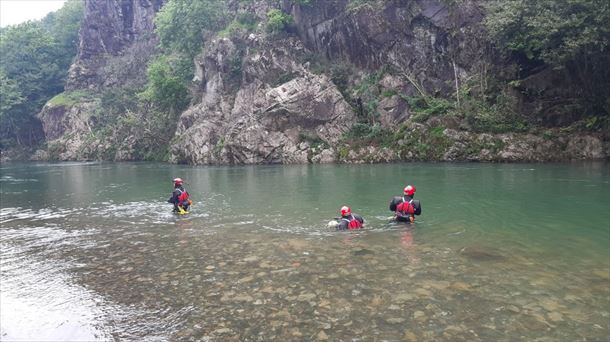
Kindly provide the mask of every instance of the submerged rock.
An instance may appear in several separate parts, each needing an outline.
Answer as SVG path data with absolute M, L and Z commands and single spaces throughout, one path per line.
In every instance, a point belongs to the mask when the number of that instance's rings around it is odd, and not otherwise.
M 477 261 L 505 261 L 506 257 L 493 250 L 478 246 L 470 246 L 462 248 L 459 252 L 459 254 L 468 258 L 469 259 Z
M 352 252 L 352 254 L 356 256 L 369 255 L 374 254 L 374 252 L 370 250 L 366 249 L 360 249 Z

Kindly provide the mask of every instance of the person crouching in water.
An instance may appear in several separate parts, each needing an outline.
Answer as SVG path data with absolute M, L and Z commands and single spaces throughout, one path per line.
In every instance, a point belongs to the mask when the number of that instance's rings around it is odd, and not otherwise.
M 389 210 L 395 212 L 394 220 L 401 222 L 414 222 L 415 218 L 415 215 L 421 215 L 421 206 L 419 201 L 414 199 L 414 195 L 416 191 L 416 187 L 409 185 L 402 190 L 404 194 L 402 197 L 398 196 L 395 196 L 390 203 Z
M 336 225 L 336 230 L 353 230 L 362 228 L 364 223 L 364 219 L 359 215 L 352 213 L 350 207 L 344 206 L 340 209 L 341 217 L 339 221 Z
M 183 214 L 187 212 L 192 202 L 189 198 L 188 192 L 184 189 L 183 185 L 184 181 L 180 178 L 176 178 L 173 180 L 174 184 L 174 189 L 171 196 L 167 202 L 174 204 L 174 208 L 173 211 L 178 213 Z

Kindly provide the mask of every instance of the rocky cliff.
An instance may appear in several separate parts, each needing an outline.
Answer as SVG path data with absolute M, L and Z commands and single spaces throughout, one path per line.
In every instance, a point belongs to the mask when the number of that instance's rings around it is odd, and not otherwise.
M 424 0 L 402 1 L 289 1 L 230 1 L 231 16 L 247 13 L 256 17 L 258 29 L 209 35 L 199 56 L 195 58 L 195 78 L 191 88 L 194 100 L 178 119 L 174 137 L 167 144 L 170 162 L 208 164 L 302 163 L 337 162 L 381 162 L 405 160 L 539 161 L 606 158 L 609 150 L 606 136 L 554 129 L 504 134 L 474 133 L 466 120 L 451 118 L 412 121 L 416 109 L 412 98 L 452 97 L 464 80 L 480 80 L 482 88 L 489 74 L 504 75 L 516 72 L 513 65 L 496 55 L 481 24 L 484 13 L 476 1 L 464 1 L 458 6 L 450 6 L 444 1 Z M 71 91 L 95 91 L 145 83 L 145 65 L 154 50 L 153 17 L 162 5 L 162 0 L 87 1 L 78 58 L 72 67 L 67 87 Z M 94 112 L 101 99 L 91 96 L 73 105 L 47 106 L 40 115 L 50 148 L 38 155 L 43 158 L 132 160 L 142 158 L 136 148 L 143 138 L 139 130 L 119 136 L 111 134 L 104 139 L 92 137 L 102 124 Z M 272 8 L 279 8 L 294 19 L 294 25 L 281 34 L 265 32 L 266 13 Z M 360 122 L 372 127 L 375 138 L 355 138 L 353 133 Z M 523 109 L 523 103 L 515 93 L 514 110 Z
M 131 110 L 122 103 L 125 99 L 115 96 L 117 89 L 128 89 L 132 98 L 128 101 L 135 101 L 135 89 L 140 89 L 146 82 L 146 70 L 147 64 L 156 52 L 158 41 L 154 33 L 154 17 L 163 4 L 164 0 L 92 0 L 86 2 L 84 18 L 80 28 L 78 54 L 70 69 L 65 88 L 66 92 L 49 101 L 38 115 L 43 127 L 47 144 L 46 148 L 36 152 L 33 159 L 76 160 L 90 159 L 131 160 L 143 159 L 134 149 L 144 133 L 140 130 L 132 129 L 127 132 L 113 132 L 113 127 L 107 122 L 133 118 Z M 118 107 L 119 115 L 107 113 L 105 108 Z
M 153 20 L 155 15 L 161 7 L 164 0 L 105 0 L 103 1 L 86 1 L 85 13 L 79 34 L 79 45 L 77 57 L 70 70 L 66 86 L 66 90 L 85 89 L 98 89 L 102 87 L 116 86 L 123 82 L 133 82 L 133 78 L 142 81 L 146 68 L 146 60 L 154 50 L 155 45 Z M 118 70 L 111 64 L 132 64 L 127 68 Z M 120 56 L 137 56 L 140 60 L 121 60 Z

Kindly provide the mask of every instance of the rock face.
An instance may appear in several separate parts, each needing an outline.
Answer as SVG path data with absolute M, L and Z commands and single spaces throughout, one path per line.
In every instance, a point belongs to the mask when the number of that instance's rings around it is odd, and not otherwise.
M 235 42 L 227 38 L 213 40 L 202 57 L 200 65 L 205 82 L 202 102 L 183 113 L 176 133 L 177 141 L 170 149 L 176 162 L 200 163 L 247 164 L 258 163 L 305 163 L 317 157 L 321 162 L 329 159 L 318 155 L 323 153 L 329 145 L 336 143 L 354 119 L 353 110 L 327 76 L 313 74 L 295 61 L 305 50 L 298 40 L 290 37 L 268 46 L 258 35 L 250 34 L 245 42 Z M 227 71 L 234 60 L 241 61 L 241 74 L 236 76 Z M 243 50 L 239 45 L 249 47 Z
M 314 74 L 308 62 L 302 63 L 311 54 L 333 61 L 344 60 L 360 68 L 359 74 L 366 74 L 387 65 L 393 67 L 397 76 L 387 75 L 379 82 L 384 88 L 410 95 L 417 95 L 418 89 L 444 93 L 451 91 L 447 81 L 453 79 L 455 70 L 450 62 L 451 58 L 468 58 L 460 55 L 453 56 L 447 53 L 452 47 L 447 38 L 449 25 L 467 26 L 480 22 L 480 15 L 461 16 L 449 13 L 446 6 L 439 2 L 430 1 L 392 2 L 351 8 L 349 0 L 335 1 L 318 1 L 313 5 L 296 5 L 286 1 L 284 9 L 292 13 L 299 38 L 278 38 L 260 34 L 250 34 L 247 38 L 239 37 L 216 39 L 208 44 L 198 66 L 198 78 L 204 81 L 202 103 L 186 111 L 181 118 L 171 151 L 173 161 L 191 163 L 219 163 L 226 164 L 327 162 L 336 160 L 337 151 L 328 147 L 336 146 L 340 137 L 357 120 L 354 103 L 348 103 L 336 84 L 329 77 Z M 397 95 L 382 100 L 378 106 L 382 125 L 389 127 L 402 122 L 410 116 L 406 101 Z M 395 159 L 396 153 L 387 149 L 380 157 L 370 160 L 381 162 Z M 236 62 L 242 74 L 234 74 Z
M 135 49 L 139 59 L 148 55 L 153 51 L 154 43 L 149 37 L 153 31 L 153 20 L 156 13 L 161 7 L 165 0 L 87 0 L 85 7 L 85 13 L 79 34 L 79 46 L 77 58 L 70 70 L 66 86 L 67 90 L 92 88 L 97 89 L 104 85 L 108 86 L 106 77 L 103 76 L 110 71 L 102 69 L 116 57 L 122 54 L 128 49 Z M 141 72 L 145 70 L 146 63 L 140 64 L 134 63 L 133 67 Z M 120 80 L 128 80 L 128 75 L 121 75 Z
M 195 77 L 191 89 L 194 100 L 174 124 L 174 119 L 166 126 L 176 135 L 167 144 L 170 162 L 204 164 L 314 163 L 342 162 L 355 163 L 410 160 L 535 161 L 606 158 L 609 150 L 607 139 L 596 135 L 563 133 L 557 130 L 545 136 L 533 134 L 479 134 L 461 130 L 458 123 L 437 125 L 432 121 L 422 125 L 411 122 L 412 107 L 406 99 L 422 95 L 451 97 L 455 90 L 456 79 L 476 78 L 489 72 L 512 72 L 490 55 L 490 42 L 483 39 L 482 12 L 476 1 L 464 1 L 453 7 L 437 0 L 385 1 L 313 0 L 309 3 L 268 0 L 240 1 L 228 1 L 231 14 L 247 14 L 255 17 L 259 25 L 254 32 L 239 31 L 227 34 L 206 34 L 202 52 L 195 60 Z M 80 35 L 79 53 L 70 70 L 66 90 L 95 92 L 122 87 L 140 89 L 146 82 L 146 66 L 157 44 L 153 28 L 154 17 L 164 0 L 88 0 Z M 47 155 L 63 160 L 97 158 L 120 160 L 139 159 L 138 146 L 143 144 L 143 133 L 137 129 L 103 140 L 91 140 L 94 113 L 101 99 L 91 97 L 71 106 L 46 106 L 40 114 L 49 148 Z M 375 123 L 383 129 L 404 134 L 390 144 L 354 144 L 344 136 L 355 123 L 365 121 L 363 112 L 372 106 L 376 114 Z M 294 27 L 278 36 L 264 31 L 268 11 L 278 6 L 294 18 Z M 342 63 L 348 67 L 337 73 L 330 66 Z

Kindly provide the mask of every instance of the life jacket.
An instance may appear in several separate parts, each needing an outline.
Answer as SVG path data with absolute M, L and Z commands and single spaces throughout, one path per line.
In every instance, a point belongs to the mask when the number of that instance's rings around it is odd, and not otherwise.
M 397 205 L 396 210 L 396 214 L 403 216 L 409 216 L 414 214 L 415 213 L 415 209 L 412 203 L 413 199 L 406 201 L 404 197 L 402 197 L 402 202 Z
M 176 188 L 180 193 L 179 197 L 178 198 L 178 203 L 182 203 L 189 200 L 189 195 L 187 191 L 185 190 L 179 189 L 181 188 Z
M 348 224 L 348 229 L 351 230 L 358 229 L 362 227 L 362 223 L 353 217 L 353 215 L 350 215 L 350 219 L 344 218 L 342 218 L 342 220 L 347 222 Z

